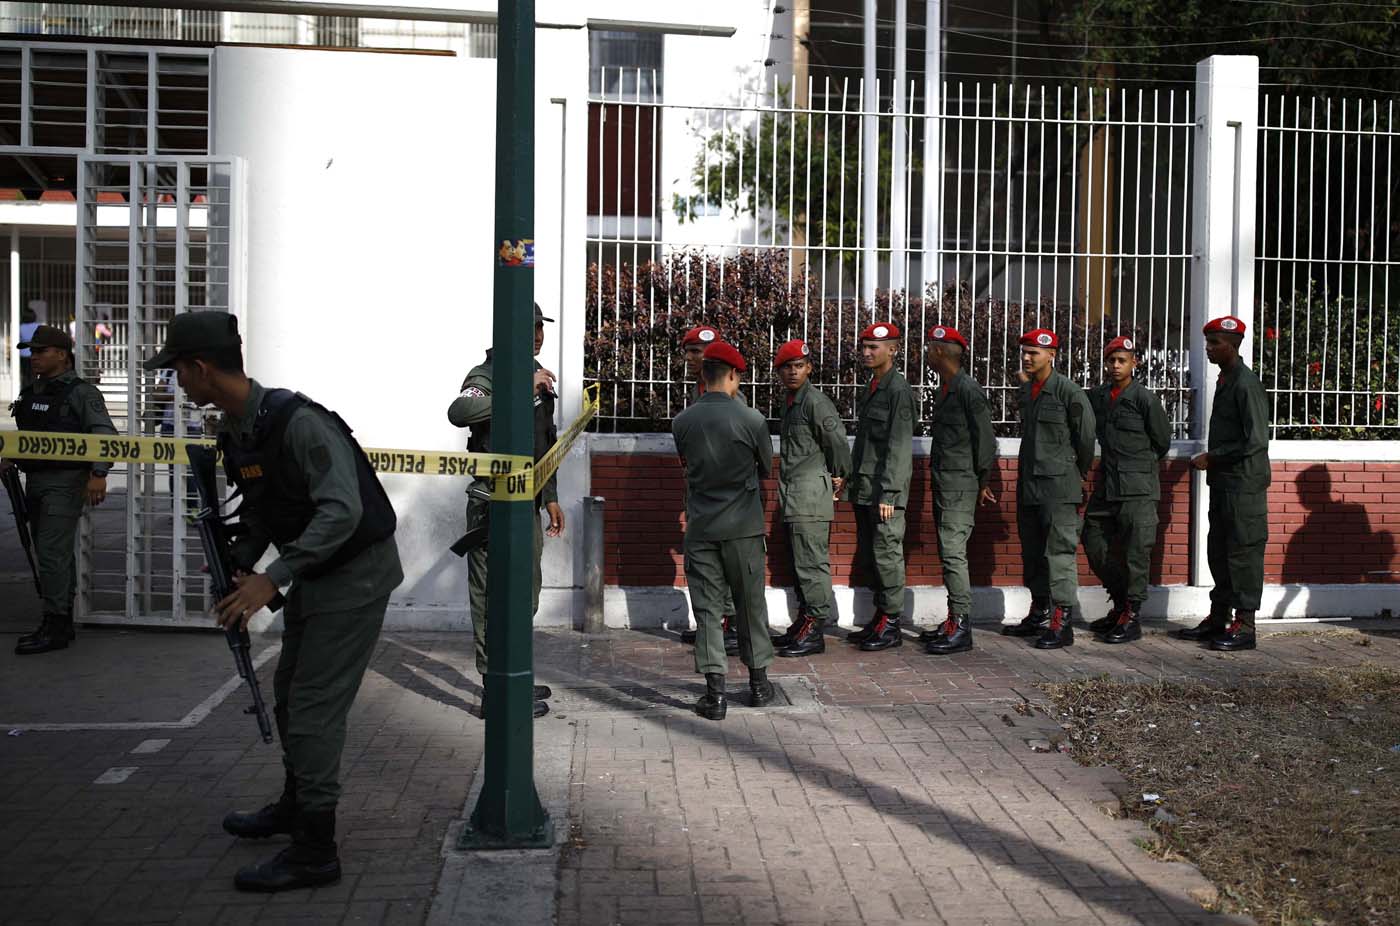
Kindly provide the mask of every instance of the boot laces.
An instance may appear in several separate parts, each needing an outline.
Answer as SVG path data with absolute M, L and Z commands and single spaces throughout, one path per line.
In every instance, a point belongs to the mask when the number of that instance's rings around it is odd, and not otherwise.
M 1061 607 L 1057 607 L 1053 610 L 1049 626 L 1050 631 L 1057 633 L 1061 630 L 1063 625 L 1064 611 Z
M 1225 631 L 1227 635 L 1233 636 L 1239 633 L 1244 623 L 1237 617 L 1230 622 Z
M 955 632 L 957 628 L 957 623 L 954 617 L 950 615 L 945 620 L 942 627 L 942 631 L 945 636 L 951 637 Z
M 1117 623 L 1118 626 L 1124 626 L 1130 623 L 1135 616 L 1135 612 L 1130 607 L 1125 607 L 1119 612 Z

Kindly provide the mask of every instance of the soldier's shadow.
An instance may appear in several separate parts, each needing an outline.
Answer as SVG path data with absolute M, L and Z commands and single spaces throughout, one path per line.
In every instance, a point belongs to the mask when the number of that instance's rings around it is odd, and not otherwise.
M 428 700 L 480 717 L 483 690 L 479 684 L 455 667 L 421 651 L 391 639 L 382 641 L 371 663 L 371 669 L 387 680 Z M 464 695 L 474 699 L 469 702 Z

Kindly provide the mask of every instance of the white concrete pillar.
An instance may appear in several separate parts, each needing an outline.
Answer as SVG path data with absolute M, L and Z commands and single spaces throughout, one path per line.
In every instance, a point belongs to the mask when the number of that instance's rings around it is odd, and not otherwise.
M 879 153 L 878 112 L 879 98 L 876 66 L 877 22 L 877 0 L 864 0 L 863 40 L 862 121 L 862 182 L 861 221 L 863 225 L 863 237 L 860 297 L 867 305 L 873 307 L 878 280 L 878 175 Z
M 928 0 L 926 12 L 925 81 L 925 125 L 922 214 L 923 218 L 923 246 L 920 273 L 920 288 L 921 296 L 932 283 L 936 305 L 941 296 L 941 188 L 943 169 L 943 149 L 941 135 L 941 35 L 942 13 L 941 0 Z
M 1193 391 L 1193 436 L 1205 444 L 1217 377 L 1206 358 L 1202 327 L 1210 317 L 1233 314 L 1245 321 L 1249 331 L 1242 345 L 1242 357 L 1250 361 L 1253 330 L 1257 126 L 1258 122 L 1258 59 L 1253 56 L 1214 56 L 1197 63 L 1196 74 L 1196 119 L 1192 183 L 1193 205 L 1190 335 L 1191 341 L 1190 367 Z M 1207 519 L 1209 492 L 1203 473 L 1192 471 L 1192 585 L 1212 584 L 1206 560 Z
M 21 278 L 19 227 L 11 225 L 10 232 L 9 299 L 9 344 L 8 361 L 11 384 L 12 399 L 17 399 L 21 388 L 21 365 L 18 345 L 19 341 L 21 304 L 20 286 Z
M 890 198 L 890 235 L 891 249 L 889 283 L 891 291 L 904 290 L 907 253 L 907 234 L 906 155 L 907 121 L 906 114 L 907 0 L 895 0 L 895 13 L 893 109 L 891 193 Z

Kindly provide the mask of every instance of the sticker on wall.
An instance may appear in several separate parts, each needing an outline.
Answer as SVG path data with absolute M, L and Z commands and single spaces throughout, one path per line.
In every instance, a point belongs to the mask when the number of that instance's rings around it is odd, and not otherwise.
M 498 250 L 498 265 L 509 267 L 534 267 L 534 239 L 509 239 L 502 241 Z

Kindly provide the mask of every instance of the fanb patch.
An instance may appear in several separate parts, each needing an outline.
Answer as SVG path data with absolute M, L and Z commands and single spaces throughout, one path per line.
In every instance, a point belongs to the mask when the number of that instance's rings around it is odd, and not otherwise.
M 478 386 L 472 385 L 467 387 L 461 392 L 459 397 L 468 397 L 479 398 L 486 397 L 487 393 Z

